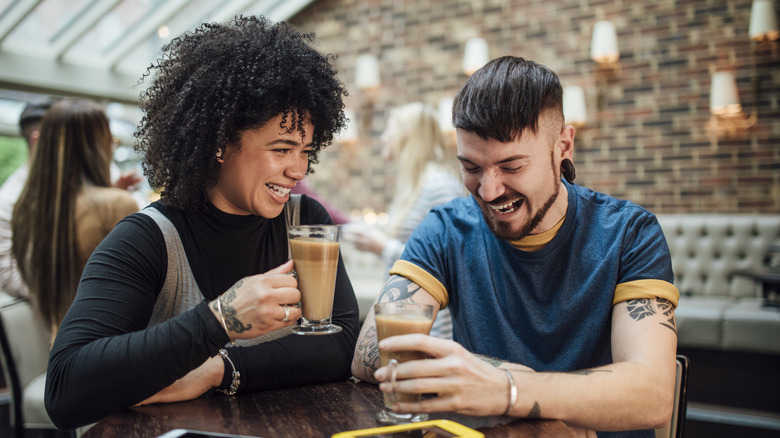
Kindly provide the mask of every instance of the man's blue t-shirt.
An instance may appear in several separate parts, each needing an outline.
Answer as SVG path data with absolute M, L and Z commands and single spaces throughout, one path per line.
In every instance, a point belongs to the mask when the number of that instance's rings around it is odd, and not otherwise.
M 403 274 L 406 261 L 416 266 L 442 284 L 454 321 L 454 339 L 473 352 L 525 365 L 537 371 L 574 371 L 612 363 L 610 337 L 612 308 L 619 285 L 644 280 L 659 280 L 668 295 L 675 295 L 670 255 L 663 233 L 654 215 L 638 205 L 564 182 L 568 191 L 569 205 L 565 219 L 556 236 L 539 251 L 529 252 L 517 249 L 510 242 L 498 239 L 487 226 L 480 208 L 473 197 L 457 199 L 433 210 L 412 235 L 398 265 L 391 272 Z M 671 301 L 676 304 L 676 295 Z

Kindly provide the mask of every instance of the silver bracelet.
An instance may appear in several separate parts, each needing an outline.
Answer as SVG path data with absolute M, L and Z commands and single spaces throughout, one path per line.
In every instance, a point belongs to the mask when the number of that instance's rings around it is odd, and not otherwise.
M 220 318 L 221 324 L 223 328 L 228 336 L 230 340 L 230 345 L 235 345 L 236 341 L 230 336 L 230 333 L 227 327 L 226 323 L 221 307 L 221 296 L 218 296 L 217 300 L 217 310 Z
M 508 415 L 510 411 L 516 403 L 517 399 L 518 392 L 516 384 L 512 375 L 507 369 L 500 368 L 506 375 L 508 379 L 510 385 L 509 400 L 509 404 L 506 410 L 503 415 Z
M 232 378 L 230 385 L 228 389 L 218 388 L 213 388 L 213 390 L 229 396 L 233 396 L 236 394 L 240 384 L 240 372 L 236 368 L 233 362 L 229 357 L 227 351 L 224 349 L 220 349 L 218 354 L 229 363 L 232 369 L 231 379 Z

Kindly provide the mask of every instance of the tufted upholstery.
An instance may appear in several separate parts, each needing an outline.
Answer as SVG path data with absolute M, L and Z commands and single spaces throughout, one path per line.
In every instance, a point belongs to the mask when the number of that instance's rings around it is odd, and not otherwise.
M 658 220 L 661 225 L 671 252 L 676 285 L 682 295 L 732 297 L 730 298 L 756 297 L 758 293 L 753 280 L 733 275 L 733 270 L 740 269 L 761 267 L 768 256 L 768 248 L 772 244 L 780 241 L 780 216 L 738 215 L 659 215 Z
M 760 268 L 768 262 L 770 245 L 780 244 L 780 215 L 735 215 L 702 214 L 662 215 L 658 219 L 669 245 L 676 285 L 682 295 L 676 313 L 679 334 L 678 343 L 683 346 L 767 352 L 780 354 L 780 310 L 761 306 L 761 285 L 752 279 L 733 273 L 737 269 Z

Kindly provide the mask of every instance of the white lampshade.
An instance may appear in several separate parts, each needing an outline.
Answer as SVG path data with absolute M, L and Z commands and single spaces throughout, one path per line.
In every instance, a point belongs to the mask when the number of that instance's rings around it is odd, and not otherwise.
M 454 98 L 441 98 L 438 103 L 438 117 L 439 123 L 443 132 L 450 132 L 454 131 L 454 127 L 452 125 L 452 109 Z
M 749 35 L 753 40 L 760 41 L 771 41 L 780 39 L 780 32 L 778 29 L 778 24 L 773 0 L 754 0 L 752 4 L 749 29 Z
M 616 28 L 612 22 L 608 21 L 599 21 L 594 24 L 591 45 L 591 58 L 598 63 L 613 63 L 618 61 L 619 57 L 619 52 Z
M 733 72 L 716 72 L 712 74 L 710 97 L 710 112 L 715 115 L 719 115 L 732 116 L 741 113 L 742 110 L 740 102 L 735 78 Z
M 373 54 L 362 54 L 357 57 L 356 63 L 355 82 L 357 87 L 362 90 L 378 88 L 381 84 L 378 59 Z
M 466 41 L 462 66 L 464 72 L 469 76 L 486 64 L 489 60 L 489 52 L 487 43 L 483 38 L 474 37 Z
M 567 123 L 576 126 L 584 126 L 587 122 L 587 113 L 585 97 L 583 89 L 579 86 L 575 85 L 569 85 L 564 88 L 563 93 L 563 109 L 565 121 Z

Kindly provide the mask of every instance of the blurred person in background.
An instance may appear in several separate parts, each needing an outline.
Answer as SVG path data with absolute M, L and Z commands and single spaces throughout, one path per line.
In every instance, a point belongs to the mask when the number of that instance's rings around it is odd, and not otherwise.
M 28 161 L 13 172 L 0 187 L 0 290 L 12 296 L 19 297 L 28 297 L 29 293 L 27 285 L 22 279 L 15 259 L 11 251 L 12 242 L 11 219 L 14 207 L 23 189 L 29 173 L 29 164 L 32 160 L 34 151 L 40 135 L 40 128 L 41 122 L 47 110 L 59 99 L 52 98 L 42 102 L 27 104 L 21 114 L 19 121 L 20 132 L 25 140 L 28 148 Z M 141 179 L 136 172 L 122 173 L 112 160 L 111 164 L 112 186 L 131 191 Z M 139 208 L 144 207 L 138 199 Z
M 24 164 L 14 171 L 0 187 L 0 289 L 10 295 L 17 297 L 27 297 L 29 293 L 28 289 L 21 276 L 11 250 L 12 240 L 11 219 L 14 207 L 23 189 L 29 173 L 29 164 Z M 28 153 L 28 163 L 32 158 L 35 147 L 38 141 L 41 121 L 45 113 L 52 106 L 53 100 L 27 104 L 20 115 L 19 124 L 20 131 L 26 142 Z
M 306 195 L 320 202 L 330 215 L 334 224 L 342 225 L 351 222 L 348 214 L 326 200 L 308 185 L 305 179 L 300 181 L 296 185 L 291 191 L 292 194 Z
M 104 109 L 95 102 L 79 99 L 63 99 L 54 104 L 46 113 L 40 125 L 39 139 L 29 166 L 29 174 L 12 216 L 12 251 L 34 307 L 55 336 L 58 327 L 75 296 L 80 277 L 89 256 L 102 240 L 123 217 L 138 211 L 138 205 L 128 191 L 111 187 L 110 170 L 114 141 Z
M 388 271 L 400 257 L 411 234 L 432 208 L 467 194 L 458 174 L 457 162 L 447 147 L 435 110 L 421 103 L 410 103 L 391 110 L 386 128 L 381 137 L 383 145 L 382 156 L 383 160 L 395 160 L 397 164 L 396 184 L 393 199 L 388 212 L 388 223 L 384 231 L 368 224 L 352 223 L 344 226 L 344 240 L 353 243 L 357 249 L 373 253 L 380 256 Z M 430 335 L 452 339 L 452 325 L 448 309 L 441 309 Z
M 331 63 L 332 56 L 320 54 L 312 46 L 315 37 L 288 24 L 254 16 L 237 18 L 225 23 L 206 23 L 172 40 L 146 74 L 150 83 L 141 96 L 143 116 L 136 136 L 150 186 L 160 191 L 160 200 L 121 221 L 96 249 L 87 263 L 75 301 L 64 318 L 50 355 L 45 394 L 46 409 L 54 424 L 63 429 L 81 427 L 134 405 L 191 400 L 211 391 L 233 397 L 237 393 L 348 379 L 359 323 L 358 305 L 342 260 L 338 263 L 332 319 L 343 331 L 325 336 L 300 336 L 289 333 L 302 314 L 297 305 L 301 297 L 288 250 L 287 233 L 290 191 L 316 165 L 320 151 L 331 144 L 336 133 L 345 127 L 343 96 L 347 93 Z M 297 211 L 300 225 L 333 223 L 325 208 L 314 199 L 301 194 Z

